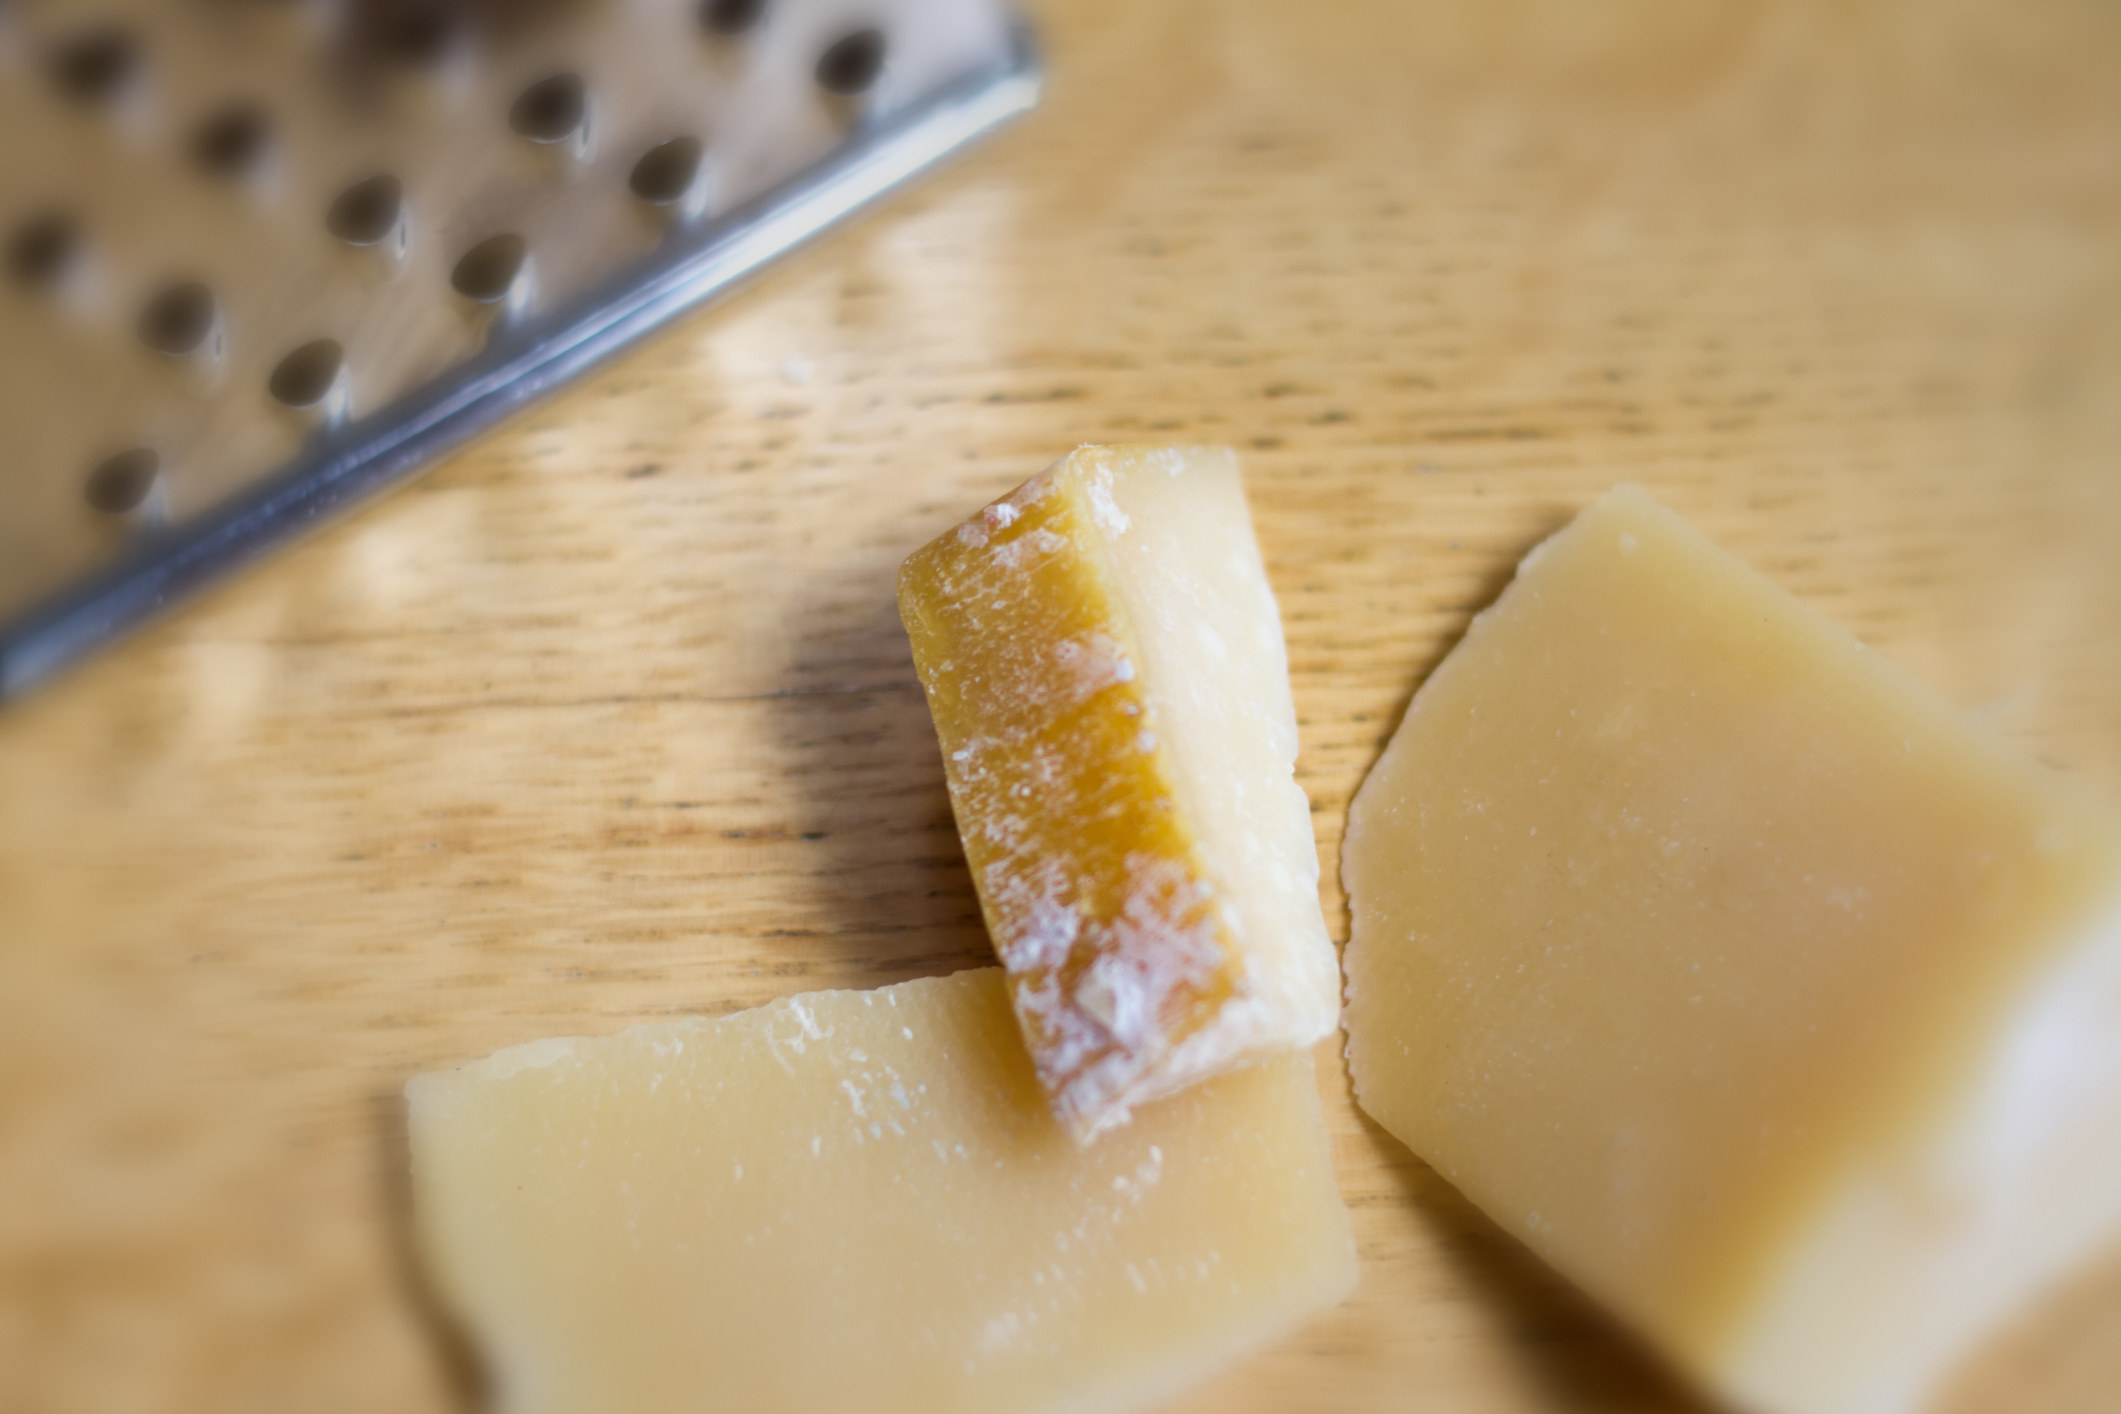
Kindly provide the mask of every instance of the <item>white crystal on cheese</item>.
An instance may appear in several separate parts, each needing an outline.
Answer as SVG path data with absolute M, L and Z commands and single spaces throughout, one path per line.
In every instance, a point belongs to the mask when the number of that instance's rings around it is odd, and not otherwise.
M 1339 1010 L 1337 961 L 1321 915 L 1308 802 L 1292 777 L 1298 742 L 1278 613 L 1255 542 L 1234 455 L 1224 448 L 1085 447 L 916 553 L 901 574 L 900 603 L 938 730 L 960 832 L 1038 1072 L 1064 1121 L 1085 1135 L 1122 1121 L 1131 1107 L 1272 1051 L 1309 1045 L 1331 1031 Z

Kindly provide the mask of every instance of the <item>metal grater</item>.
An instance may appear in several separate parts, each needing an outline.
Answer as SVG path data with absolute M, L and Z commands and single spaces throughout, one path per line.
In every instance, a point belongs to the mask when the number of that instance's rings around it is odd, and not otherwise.
M 18 0 L 0 8 L 0 341 L 0 691 L 8 697 L 343 506 L 368 495 L 882 195 L 1037 102 L 1038 68 L 1027 30 L 998 0 Z

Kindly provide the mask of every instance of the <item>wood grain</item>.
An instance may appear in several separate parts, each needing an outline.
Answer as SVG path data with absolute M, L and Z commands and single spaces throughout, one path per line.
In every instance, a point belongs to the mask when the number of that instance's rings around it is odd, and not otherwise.
M 904 553 L 1082 440 L 1191 439 L 1238 445 L 1287 627 L 1330 921 L 1346 936 L 1334 866 L 1346 803 L 1411 692 L 1532 543 L 1610 483 L 1632 479 L 1929 682 L 2115 800 L 2121 776 L 2121 11 L 2095 0 L 1882 0 L 1865 4 L 1054 0 L 1039 7 L 1054 73 L 1046 110 L 993 147 L 372 508 L 0 717 L 0 1411 L 447 1411 L 470 1399 L 471 1374 L 426 1311 L 404 1250 L 399 1090 L 407 1075 L 529 1039 L 958 969 L 986 952 L 890 585 Z M 1352 1107 L 1334 1057 L 1320 1067 L 1366 1270 L 1347 1305 L 1178 1406 L 1185 1411 L 1688 1409 L 1650 1362 Z M 2107 1409 L 2121 1369 L 2121 1271 L 2096 1273 L 1965 1380 L 1956 1410 Z

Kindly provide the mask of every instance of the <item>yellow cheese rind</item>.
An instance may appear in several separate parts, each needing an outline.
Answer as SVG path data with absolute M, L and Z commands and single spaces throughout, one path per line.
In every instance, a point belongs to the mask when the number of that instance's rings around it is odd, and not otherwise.
M 901 576 L 900 605 L 936 726 L 968 863 L 1040 1078 L 1063 1120 L 1085 1135 L 1124 1119 L 1129 1108 L 1258 1055 L 1319 1040 L 1337 1019 L 1338 968 L 1320 915 L 1307 805 L 1292 776 L 1297 741 L 1277 613 L 1254 542 L 1234 459 L 1225 449 L 1084 448 L 910 557 Z
M 1635 491 L 1621 489 L 1539 549 L 1424 686 L 1352 806 L 1343 866 L 1354 921 L 1347 955 L 1349 1060 L 1360 1104 L 1510 1230 L 1640 1327 L 1688 1371 L 1750 1408 L 1798 1411 L 1899 1409 L 1918 1399 L 1968 1340 L 2120 1218 L 2121 1144 L 2073 1145 L 2062 1137 L 2089 1119 L 2121 1131 L 2121 1034 L 2088 1021 L 2041 1022 L 2057 977 L 2079 971 L 2121 1011 L 2121 956 L 2098 923 L 2121 859 L 2110 821 L 2003 752 L 1901 674 Z M 1984 1121 L 2032 1032 L 2066 1040 L 2089 1082 L 2057 1122 L 2011 1130 Z
M 646 1025 L 604 1039 L 543 1041 L 414 1081 L 408 1089 L 417 1228 L 434 1284 L 486 1353 L 508 1414 L 672 1414 L 709 1409 L 795 1414 L 827 1409 L 986 1414 L 1138 1409 L 1267 1340 L 1349 1290 L 1355 1265 L 1308 1056 L 1290 1054 L 1145 1109 L 1130 1128 L 1085 1148 L 1054 1121 L 1027 1063 L 998 971 L 988 969 L 866 992 L 817 992 L 728 1017 Z

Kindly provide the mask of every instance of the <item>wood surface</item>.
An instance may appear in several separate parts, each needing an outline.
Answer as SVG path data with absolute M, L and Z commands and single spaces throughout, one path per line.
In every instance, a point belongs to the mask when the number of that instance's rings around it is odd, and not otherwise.
M 476 1372 L 428 1311 L 406 1249 L 400 1089 L 407 1076 L 525 1040 L 960 969 L 988 955 L 891 589 L 902 555 L 1081 440 L 1214 440 L 1237 445 L 1286 624 L 1329 921 L 1346 936 L 1335 865 L 1346 803 L 1416 686 L 1530 546 L 1608 484 L 1630 479 L 2004 733 L 2121 801 L 2121 9 L 2101 0 L 1821 3 L 1055 0 L 1036 6 L 1053 68 L 1047 107 L 997 143 L 371 508 L 0 715 L 0 1411 L 451 1411 L 475 1399 Z M 1280 1411 L 1691 1409 L 1645 1357 L 1352 1106 L 1330 1046 L 1319 1069 L 1365 1272 L 1350 1302 L 1176 1406 L 1187 1414 Z M 2110 1410 L 2121 1381 L 2121 1267 L 2109 1264 L 1976 1364 L 1954 1410 Z

